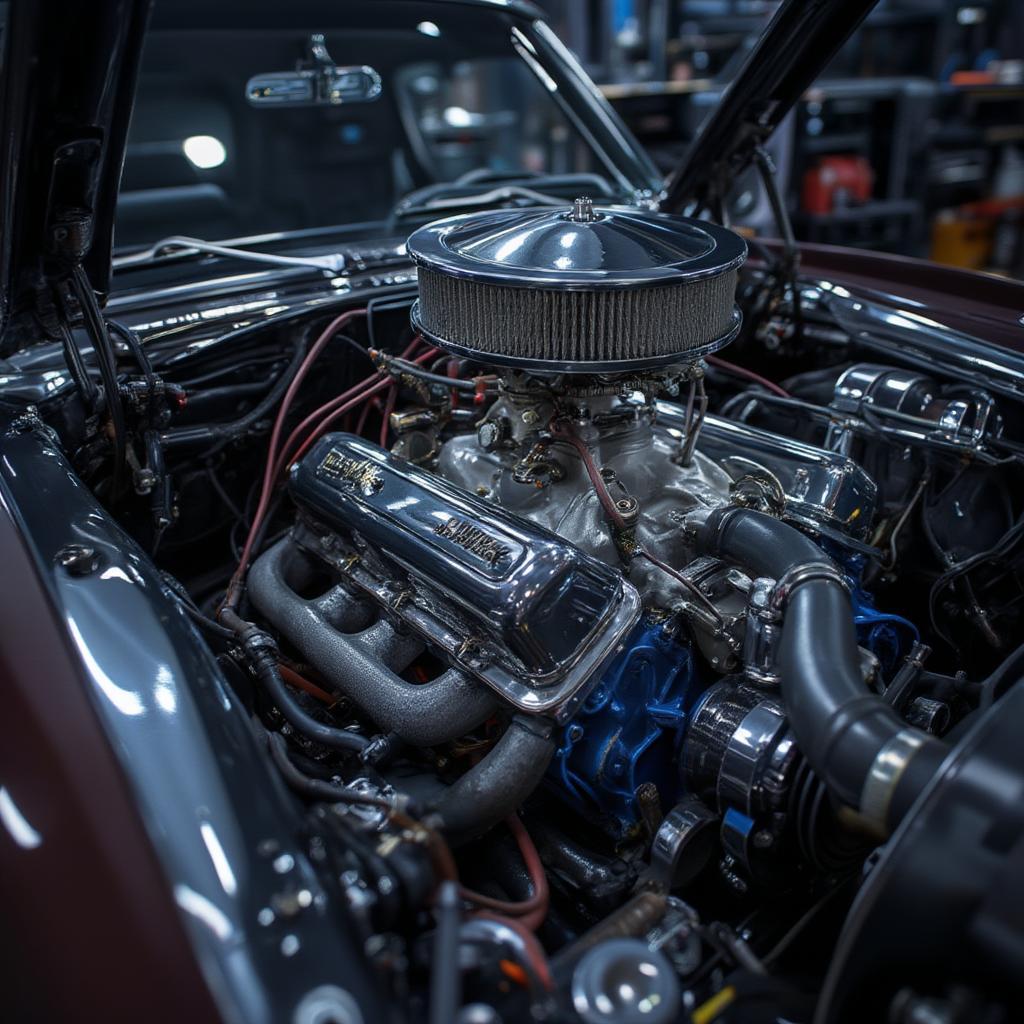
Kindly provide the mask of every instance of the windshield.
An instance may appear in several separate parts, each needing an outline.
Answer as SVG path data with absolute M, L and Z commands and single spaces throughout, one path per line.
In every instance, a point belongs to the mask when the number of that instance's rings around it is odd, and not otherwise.
M 373 2 L 307 5 L 320 19 L 282 3 L 274 14 L 221 3 L 212 14 L 193 2 L 158 5 L 145 45 L 117 212 L 116 241 L 119 248 L 144 245 L 174 234 L 216 239 L 381 220 L 411 191 L 468 177 L 474 187 L 491 187 L 510 178 L 539 191 L 545 186 L 523 178 L 597 172 L 611 181 L 608 198 L 627 199 L 629 192 L 606 149 L 600 149 L 573 110 L 572 91 L 548 77 L 542 56 L 522 33 L 530 24 L 496 7 L 438 3 Z M 315 97 L 315 76 L 332 67 L 359 69 L 368 76 L 338 103 Z M 635 189 L 657 179 L 651 167 L 649 180 L 626 183 Z M 379 77 L 379 94 L 367 85 Z

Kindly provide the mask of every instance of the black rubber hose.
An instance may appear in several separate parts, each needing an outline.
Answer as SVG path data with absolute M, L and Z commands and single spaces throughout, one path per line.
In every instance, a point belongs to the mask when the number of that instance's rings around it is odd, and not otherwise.
M 865 784 L 880 752 L 898 735 L 909 728 L 892 707 L 868 690 L 862 678 L 850 599 L 839 583 L 815 578 L 795 588 L 784 612 L 777 658 L 784 701 L 797 743 L 813 769 L 839 801 L 858 809 Z M 742 564 L 757 575 L 778 578 L 801 564 L 830 562 L 817 544 L 794 528 L 763 513 L 750 510 L 726 509 L 712 514 L 698 532 L 697 546 L 700 553 L 717 555 Z M 946 747 L 940 740 L 922 735 L 924 743 L 908 762 L 893 793 L 886 819 L 890 828 L 897 823 L 945 757 Z
M 123 340 L 131 353 L 133 358 L 143 375 L 147 377 L 152 377 L 156 375 L 153 364 L 138 335 L 131 329 L 117 321 L 106 321 L 108 331 L 115 333 Z
M 70 328 L 63 321 L 60 326 L 61 344 L 66 364 L 73 379 L 79 390 L 87 410 L 94 412 L 98 398 L 98 390 L 91 378 Z
M 188 426 L 169 429 L 161 434 L 161 441 L 165 446 L 186 448 L 204 444 L 212 445 L 211 454 L 234 439 L 243 435 L 268 415 L 281 400 L 305 355 L 307 347 L 304 341 L 296 345 L 289 363 L 268 392 L 250 411 L 240 418 L 229 423 Z
M 112 428 L 114 452 L 112 495 L 116 498 L 120 492 L 127 449 L 127 429 L 117 376 L 116 355 L 89 278 L 81 266 L 76 266 L 71 276 L 71 286 L 79 305 L 86 328 L 91 338 L 97 364 L 100 370 L 104 386 L 106 406 Z
M 361 793 L 305 774 L 290 760 L 287 750 L 287 742 L 281 734 L 267 732 L 266 739 L 273 761 L 290 788 L 315 800 L 336 803 L 340 802 L 369 805 L 391 810 L 393 805 L 386 798 L 370 794 Z
M 448 1024 L 455 1021 L 461 1002 L 461 967 L 459 959 L 461 912 L 458 885 L 452 881 L 441 882 L 435 910 L 437 925 L 432 951 L 429 1020 L 430 1024 Z
M 356 752 L 361 752 L 370 744 L 366 738 L 353 732 L 328 725 L 317 720 L 303 710 L 292 696 L 282 678 L 276 664 L 268 661 L 256 664 L 256 673 L 261 683 L 286 720 L 298 731 L 308 738 L 334 749 Z
M 325 724 L 312 717 L 293 698 L 279 671 L 274 647 L 269 637 L 254 625 L 242 619 L 231 609 L 223 608 L 220 614 L 220 622 L 235 634 L 249 655 L 258 680 L 290 725 L 309 739 L 335 749 L 359 753 L 369 747 L 369 741 L 361 735 Z

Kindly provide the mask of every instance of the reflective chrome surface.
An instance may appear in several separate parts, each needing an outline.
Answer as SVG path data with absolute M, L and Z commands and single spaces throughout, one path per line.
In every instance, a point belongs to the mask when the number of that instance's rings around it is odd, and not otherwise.
M 611 656 L 640 613 L 637 590 L 617 572 L 557 536 L 408 463 L 355 435 L 335 434 L 324 437 L 292 471 L 290 489 L 296 503 L 330 531 L 340 533 L 339 543 L 319 552 L 347 578 L 452 657 L 455 662 L 522 710 L 566 712 L 596 671 Z
M 911 444 L 917 443 L 975 450 L 982 448 L 990 435 L 999 435 L 1001 425 L 993 399 L 985 390 L 975 389 L 958 395 L 940 394 L 941 383 L 923 373 L 859 362 L 845 370 L 837 380 L 831 405 L 837 410 L 869 420 L 872 426 L 881 419 L 886 430 Z M 830 423 L 827 444 L 834 450 L 847 453 L 855 430 L 842 423 Z
M 781 635 L 779 614 L 772 606 L 772 595 L 775 588 L 775 581 L 769 578 L 761 577 L 754 579 L 748 596 L 743 653 L 744 672 L 751 685 L 766 687 L 777 687 L 780 681 L 775 660 L 777 643 Z
M 748 712 L 730 739 L 721 762 L 717 788 L 719 805 L 723 809 L 735 807 L 750 815 L 765 809 L 772 804 L 763 790 L 763 779 L 771 754 L 787 727 L 786 719 L 781 704 L 766 697 Z
M 770 471 L 782 486 L 785 496 L 785 515 L 804 524 L 834 529 L 860 542 L 866 537 L 874 516 L 877 488 L 874 482 L 860 466 L 845 456 L 786 437 L 709 414 L 705 419 L 697 446 L 699 451 L 729 468 L 729 460 L 741 454 Z M 657 402 L 658 423 L 678 436 L 685 428 L 685 415 L 682 407 L 674 403 Z
M 780 703 L 762 691 L 746 685 L 721 682 L 710 688 L 692 712 L 684 744 L 683 770 L 688 787 L 722 812 L 732 808 L 746 815 L 754 815 L 773 806 L 772 794 L 765 791 L 766 769 L 772 764 L 786 725 L 785 716 Z
M 408 251 L 414 262 L 455 276 L 513 287 L 616 289 L 678 283 L 724 273 L 739 266 L 746 257 L 746 243 L 734 233 L 709 222 L 615 207 L 596 207 L 585 198 L 577 201 L 589 205 L 587 215 L 574 215 L 574 205 L 561 210 L 496 211 L 448 218 L 420 229 L 409 238 Z
M 903 364 L 917 366 L 942 378 L 968 384 L 1019 399 L 1024 398 L 1024 354 L 948 327 L 930 318 L 923 307 L 913 308 L 915 304 L 894 296 L 891 303 L 861 295 L 854 286 L 846 287 L 830 281 L 819 280 L 803 290 L 805 309 L 813 315 L 816 309 L 828 315 L 856 343 Z
M 417 268 L 419 297 L 412 314 L 414 328 L 439 346 L 486 364 L 525 368 L 537 373 L 618 373 L 688 363 L 727 344 L 739 329 L 740 315 L 734 304 L 737 270 L 747 254 L 742 238 L 711 223 L 618 207 L 596 207 L 588 197 L 581 197 L 560 209 L 493 211 L 445 219 L 421 228 L 410 237 L 406 247 Z
M 688 883 L 707 865 L 716 848 L 718 818 L 703 801 L 694 797 L 687 797 L 667 813 L 652 841 L 651 850 L 651 876 L 668 891 L 673 891 Z
M 573 1008 L 585 1024 L 668 1024 L 678 1018 L 680 1003 L 680 989 L 675 970 L 662 952 L 650 949 L 646 943 L 636 938 L 611 938 L 592 948 L 582 959 L 574 971 L 571 987 Z
M 860 799 L 859 810 L 871 825 L 886 833 L 889 826 L 889 807 L 899 781 L 912 759 L 921 749 L 924 744 L 922 734 L 909 728 L 898 732 L 878 753 L 865 780 Z

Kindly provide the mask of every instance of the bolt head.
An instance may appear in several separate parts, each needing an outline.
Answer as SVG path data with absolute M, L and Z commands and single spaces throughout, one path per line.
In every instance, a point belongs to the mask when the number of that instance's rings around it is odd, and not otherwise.
M 68 544 L 58 552 L 56 560 L 71 576 L 82 577 L 90 575 L 100 567 L 101 559 L 95 549 L 87 545 L 75 544 Z

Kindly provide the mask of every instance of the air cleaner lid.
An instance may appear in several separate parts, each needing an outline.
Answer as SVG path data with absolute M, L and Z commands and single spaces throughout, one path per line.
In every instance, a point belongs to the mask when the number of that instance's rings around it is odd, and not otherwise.
M 738 332 L 741 317 L 734 301 L 738 269 L 747 252 L 742 238 L 713 224 L 631 208 L 597 207 L 584 197 L 568 208 L 486 212 L 441 220 L 414 233 L 406 246 L 417 267 L 419 297 L 410 314 L 414 328 L 437 346 L 481 362 L 547 374 L 630 373 L 690 363 L 728 343 Z
M 577 199 L 571 208 L 494 211 L 451 217 L 425 226 L 411 235 L 406 248 L 416 264 L 450 275 L 508 287 L 583 290 L 624 289 L 683 283 L 736 269 L 746 257 L 746 244 L 737 234 L 711 223 L 622 207 L 595 207 L 589 198 Z

